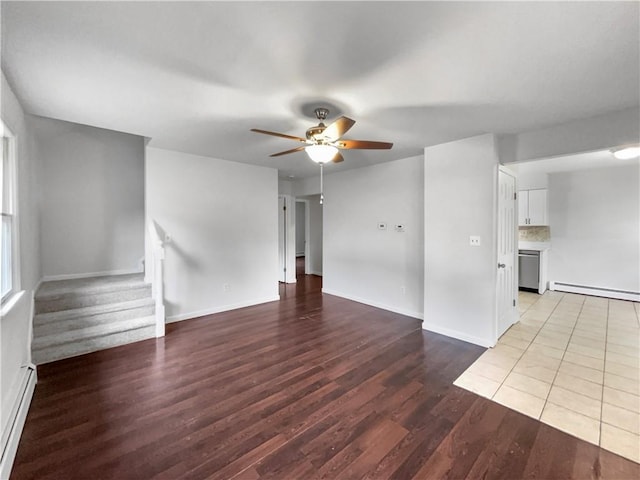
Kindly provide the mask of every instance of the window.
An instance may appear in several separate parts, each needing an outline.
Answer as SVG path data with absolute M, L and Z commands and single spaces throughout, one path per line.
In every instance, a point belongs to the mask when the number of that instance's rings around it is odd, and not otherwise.
M 15 173 L 14 150 L 14 138 L 4 125 L 0 123 L 2 130 L 2 141 L 0 145 L 2 157 L 0 172 L 0 197 L 1 201 L 0 208 L 1 223 L 0 236 L 0 295 L 2 302 L 14 292 L 16 286 L 15 236 Z

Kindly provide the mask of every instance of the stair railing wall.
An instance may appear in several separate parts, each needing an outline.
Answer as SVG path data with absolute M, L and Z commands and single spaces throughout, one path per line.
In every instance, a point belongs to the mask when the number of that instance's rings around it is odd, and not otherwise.
M 163 287 L 165 251 L 164 242 L 162 241 L 155 222 L 151 221 L 149 224 L 149 228 L 152 247 L 153 268 L 152 281 L 152 295 L 155 301 L 156 338 L 165 336 L 165 316 L 164 295 Z

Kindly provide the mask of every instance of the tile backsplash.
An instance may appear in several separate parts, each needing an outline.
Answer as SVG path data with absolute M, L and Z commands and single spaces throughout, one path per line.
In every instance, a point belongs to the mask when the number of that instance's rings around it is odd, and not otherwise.
M 546 242 L 550 241 L 550 231 L 549 226 L 519 226 L 519 240 L 522 241 Z

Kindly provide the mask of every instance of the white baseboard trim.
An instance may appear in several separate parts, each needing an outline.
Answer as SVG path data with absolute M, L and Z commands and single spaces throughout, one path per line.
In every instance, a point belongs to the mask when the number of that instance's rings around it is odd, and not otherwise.
M 322 288 L 322 293 L 324 293 L 336 296 L 360 303 L 361 303 L 392 312 L 407 316 L 421 320 L 423 320 L 424 317 L 422 313 L 392 306 L 376 302 L 370 300 L 342 293 L 334 290 Z
M 16 400 L 16 404 L 11 412 L 13 420 L 7 424 L 7 429 L 10 429 L 6 443 L 3 447 L 2 456 L 0 462 L 0 479 L 7 479 L 9 478 L 27 415 L 34 392 L 37 381 L 36 365 L 30 365 L 27 369 L 26 375 L 21 384 L 21 393 Z
M 8 316 L 9 313 L 26 293 L 24 289 L 11 295 L 5 302 L 5 303 L 0 306 L 0 318 Z M 34 317 L 29 317 L 32 318 Z
M 323 276 L 322 272 L 311 270 L 310 270 L 308 274 L 319 276 Z
M 427 322 L 423 322 L 422 327 L 425 330 L 470 343 L 487 348 L 493 347 L 496 343 L 485 339 L 469 335 L 459 331 L 445 328 Z
M 233 304 L 197 311 L 176 315 L 168 316 L 166 320 L 167 323 L 171 323 L 200 317 L 237 309 L 280 300 L 279 294 L 278 296 L 268 297 Z
M 549 289 L 553 291 L 557 291 L 587 295 L 616 299 L 640 302 L 640 292 L 627 291 L 623 290 L 573 284 L 555 281 L 549 281 Z
M 49 281 L 63 280 L 78 279 L 100 276 L 123 275 L 129 274 L 144 273 L 142 269 L 135 268 L 137 269 L 130 269 L 116 270 L 95 272 L 76 274 L 48 275 L 43 276 L 38 285 L 39 286 L 42 282 Z

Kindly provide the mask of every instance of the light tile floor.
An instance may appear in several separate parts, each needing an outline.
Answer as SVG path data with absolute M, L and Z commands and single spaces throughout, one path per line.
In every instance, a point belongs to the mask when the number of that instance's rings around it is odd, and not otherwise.
M 500 339 L 494 348 L 489 349 L 453 383 L 457 385 L 575 436 L 634 461 L 640 463 L 640 303 L 549 291 L 542 295 L 525 292 L 519 294 L 520 321 L 512 326 Z

